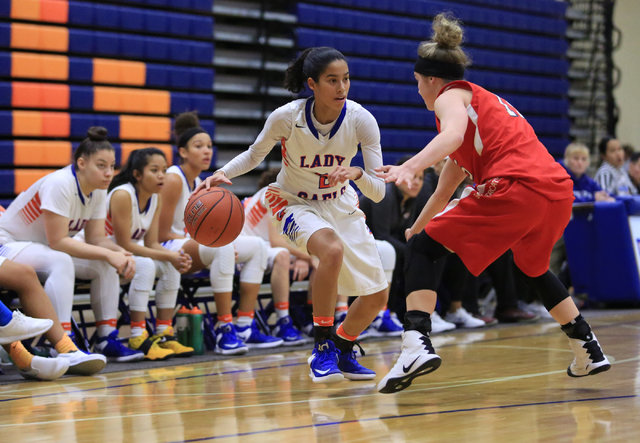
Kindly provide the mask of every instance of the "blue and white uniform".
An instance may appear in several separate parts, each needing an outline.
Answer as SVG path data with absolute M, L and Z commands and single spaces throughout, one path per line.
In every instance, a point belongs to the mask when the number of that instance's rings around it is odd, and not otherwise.
M 328 124 L 320 124 L 313 115 L 314 99 L 308 98 L 293 101 L 275 110 L 269 117 L 261 133 L 249 149 L 236 157 L 222 168 L 226 176 L 231 178 L 244 174 L 259 165 L 277 142 L 282 144 L 282 169 L 275 183 L 269 186 L 265 194 L 265 202 L 276 221 L 279 232 L 298 248 L 308 254 L 306 243 L 314 232 L 324 228 L 332 229 L 341 239 L 344 245 L 343 265 L 338 279 L 338 293 L 348 296 L 373 294 L 387 288 L 387 283 L 373 237 L 366 226 L 363 213 L 359 210 L 357 193 L 348 182 L 329 187 L 327 176 L 337 166 L 349 166 L 359 147 L 362 152 L 365 168 L 361 177 L 354 182 L 362 192 L 374 201 L 380 201 L 384 195 L 385 188 L 383 180 L 375 176 L 374 169 L 382 165 L 379 128 L 373 116 L 360 105 L 348 99 L 338 119 Z
M 155 260 L 148 257 L 134 256 L 137 271 L 131 281 L 128 294 L 130 310 L 141 312 L 146 312 L 148 304 L 149 295 L 153 287 L 156 277 L 158 278 L 155 294 L 155 303 L 158 308 L 171 308 L 175 307 L 180 281 L 180 272 L 168 261 Z M 150 227 L 158 207 L 158 194 L 152 194 L 144 209 L 140 209 L 137 193 L 134 185 L 128 183 L 115 187 L 108 195 L 108 203 L 110 208 L 111 199 L 116 192 L 125 192 L 129 196 L 132 208 L 131 217 L 131 238 L 140 244 L 144 244 L 144 238 Z M 106 226 L 107 235 L 115 242 L 112 223 L 112 215 L 109 211 Z
M 69 219 L 69 236 L 73 236 L 83 229 L 90 220 L 104 220 L 106 216 L 106 190 L 95 190 L 88 195 L 82 193 L 73 164 L 69 165 L 40 179 L 17 197 L 0 217 L 0 254 L 16 262 L 26 264 L 34 268 L 44 284 L 45 291 L 50 298 L 59 318 L 62 323 L 70 322 L 72 310 L 75 278 L 91 280 L 91 303 L 97 320 L 116 319 L 119 290 L 119 278 L 116 270 L 105 261 L 84 259 L 70 256 L 63 252 L 51 249 L 48 245 L 43 210 Z

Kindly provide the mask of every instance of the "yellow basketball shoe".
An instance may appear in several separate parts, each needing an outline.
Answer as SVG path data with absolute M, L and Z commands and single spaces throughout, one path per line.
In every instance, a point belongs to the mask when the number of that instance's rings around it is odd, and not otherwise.
M 157 340 L 158 345 L 163 349 L 167 349 L 173 351 L 175 357 L 188 357 L 194 354 L 194 348 L 182 345 L 176 338 L 174 334 L 174 330 L 172 326 L 168 326 L 161 334 L 152 335 L 152 339 Z
M 170 349 L 159 346 L 159 341 L 155 336 L 150 338 L 146 329 L 141 336 L 129 338 L 128 344 L 130 349 L 142 351 L 144 354 L 144 359 L 153 361 L 158 360 L 164 360 L 174 355 L 174 352 Z

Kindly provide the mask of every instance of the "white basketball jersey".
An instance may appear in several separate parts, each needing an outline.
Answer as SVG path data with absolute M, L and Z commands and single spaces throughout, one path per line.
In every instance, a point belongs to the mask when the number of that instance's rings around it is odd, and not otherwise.
M 130 183 L 126 183 L 115 188 L 109 193 L 107 199 L 109 208 L 111 198 L 115 191 L 122 190 L 128 193 L 131 200 L 132 207 L 131 222 L 131 238 L 135 241 L 139 241 L 143 239 L 151 224 L 158 205 L 158 194 L 152 194 L 144 209 L 140 208 L 136 191 L 135 186 Z M 113 238 L 113 227 L 111 214 L 109 210 L 105 226 L 108 237 Z
M 302 198 L 312 200 L 327 200 L 336 198 L 343 194 L 348 184 L 344 183 L 333 187 L 328 184 L 327 174 L 332 171 L 338 166 L 350 166 L 351 161 L 357 152 L 359 142 L 354 122 L 356 114 L 365 110 L 355 102 L 348 100 L 340 115 L 327 135 L 321 134 L 315 127 L 312 116 L 313 99 L 300 99 L 289 104 L 293 123 L 290 136 L 286 139 L 281 140 L 282 147 L 283 167 L 276 180 L 283 189 Z
M 43 210 L 47 210 L 69 219 L 69 237 L 73 236 L 83 229 L 87 222 L 92 219 L 104 219 L 106 215 L 106 190 L 95 190 L 87 196 L 82 193 L 72 164 L 40 179 L 17 197 L 9 206 L 0 219 L 0 241 L 31 241 L 48 244 L 46 236 Z
M 184 211 L 193 190 L 202 180 L 197 176 L 193 184 L 188 183 L 187 179 L 180 166 L 174 165 L 168 168 L 166 172 L 168 174 L 176 174 L 181 178 L 182 184 L 181 194 L 175 209 L 172 227 L 172 232 L 180 236 L 186 236 L 186 228 L 184 222 Z
M 251 197 L 246 198 L 243 202 L 245 213 L 245 221 L 242 233 L 246 235 L 258 236 L 269 242 L 269 224 L 271 220 L 270 216 L 267 211 L 267 206 L 265 200 L 265 194 L 268 188 L 269 187 L 264 187 Z
M 263 129 L 249 149 L 235 157 L 221 169 L 230 179 L 243 174 L 257 167 L 277 142 L 281 142 L 282 158 L 282 169 L 277 178 L 280 188 L 305 200 L 326 201 L 339 198 L 350 185 L 346 182 L 335 186 L 329 186 L 327 175 L 339 166 L 349 167 L 360 146 L 365 168 L 361 177 L 354 181 L 363 194 L 375 201 L 380 201 L 384 195 L 384 181 L 376 176 L 375 169 L 382 166 L 382 159 L 379 130 L 374 117 L 358 103 L 347 100 L 338 118 L 333 122 L 321 125 L 313 116 L 314 98 L 293 101 L 273 111 L 268 118 Z

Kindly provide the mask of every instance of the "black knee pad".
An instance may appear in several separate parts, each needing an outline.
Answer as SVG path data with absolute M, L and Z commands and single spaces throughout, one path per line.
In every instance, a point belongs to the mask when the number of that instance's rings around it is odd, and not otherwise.
M 449 251 L 439 243 L 434 240 L 423 231 L 415 235 L 408 241 L 405 256 L 405 296 L 412 292 L 419 290 L 437 290 L 441 280 L 445 262 L 444 257 L 448 255 Z
M 514 266 L 516 278 L 523 280 L 528 286 L 532 288 L 543 303 L 546 309 L 549 311 L 562 301 L 569 297 L 569 293 L 565 287 L 560 281 L 556 275 L 549 271 L 537 277 L 530 277 L 525 274 L 516 266 Z

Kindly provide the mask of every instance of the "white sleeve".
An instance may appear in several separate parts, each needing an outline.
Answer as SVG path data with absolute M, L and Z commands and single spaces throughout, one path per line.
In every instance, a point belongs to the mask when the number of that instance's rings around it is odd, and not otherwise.
M 365 167 L 362 176 L 354 182 L 365 196 L 377 203 L 383 199 L 385 194 L 385 184 L 383 180 L 375 175 L 374 169 L 382 166 L 382 157 L 380 141 L 380 132 L 376 120 L 370 112 L 363 108 L 357 113 L 356 122 L 356 126 L 357 136 L 360 143 Z
M 231 160 L 221 169 L 229 179 L 244 174 L 257 167 L 278 142 L 283 138 L 287 138 L 291 135 L 292 121 L 292 112 L 289 106 L 285 105 L 272 112 L 267 119 L 264 127 L 254 142 L 248 149 Z
M 43 182 L 38 192 L 41 200 L 41 209 L 49 211 L 64 217 L 71 218 L 71 207 L 75 194 L 75 189 L 72 189 L 68 182 L 65 182 L 64 177 L 58 174 L 54 175 L 52 174 Z
M 94 198 L 91 219 L 106 219 L 107 212 L 106 195 L 107 195 L 106 190 L 94 190 L 93 193 L 94 193 L 93 198 Z

